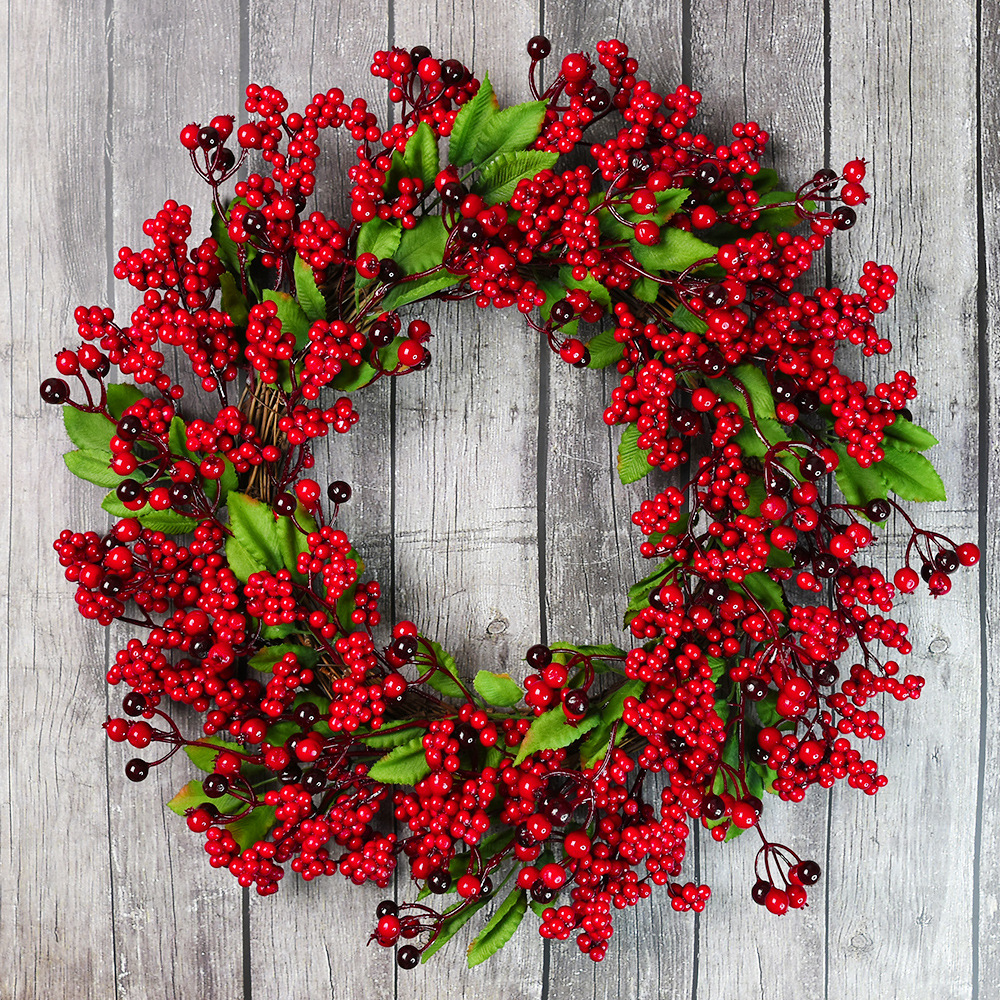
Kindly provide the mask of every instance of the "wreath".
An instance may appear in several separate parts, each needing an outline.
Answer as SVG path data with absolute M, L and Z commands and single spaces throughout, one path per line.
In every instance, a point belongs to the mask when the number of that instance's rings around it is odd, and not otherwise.
M 884 356 L 892 345 L 873 325 L 896 291 L 892 267 L 865 263 L 857 291 L 800 287 L 816 256 L 866 201 L 864 160 L 814 173 L 794 191 L 779 190 L 776 173 L 759 165 L 769 136 L 756 122 L 736 123 L 722 144 L 691 127 L 702 95 L 684 85 L 665 95 L 637 76 L 637 63 L 620 40 L 566 56 L 543 91 L 536 75 L 552 46 L 540 35 L 529 42 L 531 102 L 501 109 L 489 81 L 423 47 L 375 52 L 371 73 L 387 81 L 400 121 L 385 128 L 364 100 L 331 88 L 296 114 L 275 87 L 249 85 L 244 125 L 227 115 L 184 127 L 179 138 L 212 194 L 211 235 L 192 246 L 191 209 L 169 200 L 142 228 L 151 246 L 120 249 L 113 273 L 143 295 L 126 325 L 100 305 L 76 309 L 80 346 L 59 352 L 41 398 L 64 407 L 71 472 L 110 491 L 101 505 L 115 520 L 109 532 L 63 530 L 54 545 L 82 615 L 104 626 L 123 621 L 137 632 L 117 652 L 106 681 L 129 689 L 106 734 L 157 759 L 130 758 L 124 772 L 136 783 L 180 750 L 200 772 L 169 803 L 203 839 L 209 863 L 268 896 L 289 870 L 308 880 L 333 875 L 386 888 L 405 861 L 413 899 L 379 904 L 371 937 L 408 969 L 427 959 L 493 899 L 498 903 L 468 951 L 472 966 L 504 946 L 531 907 L 543 938 L 570 939 L 595 962 L 605 957 L 616 913 L 665 885 L 675 911 L 701 911 L 711 890 L 681 876 L 687 842 L 696 823 L 721 842 L 753 829 L 760 838 L 750 896 L 775 915 L 804 906 L 820 866 L 762 833 L 765 795 L 792 801 L 839 781 L 872 795 L 887 781 L 854 744 L 885 735 L 875 697 L 918 698 L 925 680 L 902 672 L 898 660 L 911 651 L 906 624 L 890 617 L 896 598 L 921 586 L 945 595 L 954 570 L 977 563 L 978 548 L 918 528 L 898 502 L 944 500 L 943 483 L 922 453 L 937 442 L 910 417 L 916 381 L 904 370 L 872 389 L 838 367 L 843 347 Z M 623 646 L 560 642 L 528 648 L 524 680 L 482 669 L 470 680 L 444 648 L 409 621 L 382 622 L 379 590 L 336 518 L 352 487 L 314 479 L 313 440 L 355 425 L 354 392 L 428 367 L 430 326 L 413 308 L 432 299 L 474 299 L 477 307 L 515 308 L 566 364 L 618 374 L 603 420 L 621 428 L 617 474 L 627 484 L 661 469 L 660 490 L 632 513 L 651 569 L 626 595 Z M 349 217 L 343 222 L 309 210 L 323 129 L 346 129 L 356 146 Z M 168 372 L 164 346 L 178 348 L 214 416 L 184 420 L 177 408 L 186 391 Z M 895 572 L 869 565 L 876 530 L 894 515 L 910 536 Z

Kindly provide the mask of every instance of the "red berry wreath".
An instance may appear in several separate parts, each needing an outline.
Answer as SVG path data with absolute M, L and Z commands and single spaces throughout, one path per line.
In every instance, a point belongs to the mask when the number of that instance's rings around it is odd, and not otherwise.
M 597 65 L 585 53 L 568 54 L 543 94 L 534 77 L 551 44 L 539 36 L 529 42 L 531 102 L 500 110 L 488 80 L 423 48 L 375 53 L 371 72 L 387 81 L 402 118 L 385 131 L 365 102 L 331 89 L 294 114 L 276 88 L 248 86 L 245 125 L 226 115 L 182 129 L 180 140 L 213 193 L 212 234 L 190 249 L 191 209 L 169 201 L 143 228 L 151 247 L 121 250 L 114 272 L 143 295 L 125 326 L 101 306 L 76 310 L 81 346 L 61 351 L 41 396 L 64 407 L 72 472 L 111 491 L 101 506 L 117 520 L 108 534 L 64 530 L 54 545 L 84 617 L 136 628 L 106 678 L 127 688 L 121 716 L 104 723 L 111 740 L 163 752 L 125 765 L 134 782 L 182 748 L 201 771 L 170 803 L 204 839 L 209 861 L 267 896 L 289 869 L 307 880 L 334 874 L 387 887 L 405 860 L 415 899 L 379 905 L 373 935 L 407 969 L 433 953 L 494 896 L 501 900 L 469 951 L 470 965 L 484 960 L 508 940 L 531 906 L 544 938 L 573 939 L 595 962 L 605 957 L 615 913 L 665 885 L 675 910 L 702 910 L 710 890 L 680 877 L 694 822 L 722 841 L 753 827 L 761 838 L 751 898 L 776 914 L 804 906 L 821 870 L 760 831 L 765 792 L 793 801 L 839 780 L 870 794 L 886 782 L 851 741 L 885 735 L 873 697 L 917 698 L 924 679 L 902 674 L 898 660 L 910 652 L 906 625 L 889 617 L 898 591 L 948 592 L 953 571 L 978 562 L 978 549 L 917 528 L 895 500 L 943 500 L 942 482 L 921 452 L 936 442 L 909 414 L 916 383 L 905 371 L 871 389 L 837 366 L 842 345 L 886 355 L 891 345 L 872 325 L 896 290 L 891 267 L 866 263 L 858 291 L 796 289 L 816 255 L 866 200 L 863 160 L 817 172 L 792 193 L 758 163 L 769 137 L 755 122 L 736 124 L 721 145 L 690 128 L 702 95 L 683 86 L 664 96 L 650 87 L 621 41 L 598 42 Z M 352 488 L 313 479 L 312 439 L 355 425 L 354 390 L 429 366 L 429 324 L 400 315 L 430 299 L 472 298 L 479 307 L 515 307 L 568 365 L 618 371 L 605 422 L 623 427 L 617 471 L 628 484 L 659 468 L 673 476 L 632 514 L 652 571 L 627 594 L 628 648 L 557 643 L 529 648 L 525 681 L 481 670 L 470 682 L 445 650 L 406 620 L 382 628 L 379 584 L 361 581 L 363 563 L 335 519 Z M 322 129 L 345 128 L 357 146 L 349 217 L 342 222 L 309 211 Z M 165 344 L 182 350 L 216 416 L 184 422 L 177 409 L 185 390 L 166 373 Z M 890 576 L 866 562 L 876 529 L 894 513 L 911 529 L 903 566 Z M 185 735 L 167 710 L 172 702 L 189 708 L 200 715 L 201 734 Z M 585 341 L 580 324 L 603 324 Z M 131 382 L 109 382 L 112 367 Z

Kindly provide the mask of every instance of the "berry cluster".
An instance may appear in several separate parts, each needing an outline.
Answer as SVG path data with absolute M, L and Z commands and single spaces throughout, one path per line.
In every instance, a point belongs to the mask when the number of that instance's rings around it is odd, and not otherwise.
M 752 828 L 760 839 L 751 898 L 777 915 L 803 907 L 820 868 L 762 833 L 767 794 L 793 801 L 840 781 L 873 795 L 887 780 L 854 744 L 886 735 L 876 697 L 918 698 L 925 679 L 901 672 L 912 643 L 894 605 L 921 585 L 945 595 L 958 568 L 978 563 L 978 548 L 919 528 L 898 501 L 944 499 L 940 479 L 922 454 L 935 439 L 911 420 L 916 381 L 904 370 L 872 388 L 841 369 L 845 348 L 885 356 L 892 346 L 875 325 L 897 289 L 889 266 L 866 263 L 856 292 L 803 286 L 803 277 L 834 235 L 851 228 L 866 197 L 864 160 L 815 172 L 791 192 L 759 163 L 770 137 L 755 121 L 736 123 L 722 143 L 694 129 L 701 95 L 685 86 L 660 94 L 617 39 L 564 57 L 542 93 L 535 78 L 552 45 L 540 35 L 529 42 L 531 102 L 499 111 L 489 80 L 422 47 L 374 53 L 372 74 L 387 81 L 400 120 L 385 127 L 365 101 L 331 88 L 295 113 L 275 87 L 247 87 L 244 123 L 226 114 L 182 129 L 180 139 L 213 197 L 212 234 L 190 251 L 191 209 L 169 201 L 143 227 L 152 247 L 121 250 L 113 273 L 143 294 L 126 327 L 100 306 L 75 310 L 80 345 L 60 351 L 41 398 L 65 406 L 72 472 L 108 490 L 109 532 L 63 530 L 54 545 L 84 617 L 138 630 L 116 653 L 106 681 L 129 689 L 106 734 L 140 751 L 163 744 L 158 759 L 130 758 L 124 770 L 133 782 L 182 749 L 201 772 L 170 804 L 203 839 L 209 863 L 268 896 L 290 870 L 308 881 L 338 873 L 354 885 L 411 883 L 415 899 L 378 905 L 372 937 L 408 969 L 431 955 L 497 893 L 505 896 L 469 953 L 473 964 L 490 957 L 533 907 L 543 938 L 570 940 L 595 962 L 605 958 L 617 915 L 663 885 L 676 912 L 702 911 L 711 890 L 682 876 L 686 849 L 697 824 L 721 842 Z M 312 449 L 315 438 L 348 432 L 360 418 L 350 393 L 429 366 L 431 326 L 405 309 L 439 298 L 473 298 L 479 307 L 516 308 L 555 354 L 573 368 L 616 368 L 605 423 L 623 427 L 617 469 L 626 484 L 653 472 L 671 477 L 632 513 L 651 571 L 629 591 L 623 631 L 631 648 L 556 643 L 529 648 L 523 681 L 481 670 L 471 682 L 446 651 L 409 621 L 382 622 L 381 591 L 335 518 L 353 491 L 340 479 L 322 490 Z M 306 207 L 315 187 L 320 131 L 344 128 L 355 146 L 350 204 L 339 222 Z M 187 422 L 164 346 L 179 348 L 207 404 Z M 892 517 L 910 533 L 901 566 L 873 566 L 876 532 Z M 245 166 L 229 200 L 222 189 Z

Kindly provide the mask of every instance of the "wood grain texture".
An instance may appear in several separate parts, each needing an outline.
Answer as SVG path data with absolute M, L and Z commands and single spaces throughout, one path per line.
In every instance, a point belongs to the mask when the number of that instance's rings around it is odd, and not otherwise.
M 62 9 L 58 19 L 49 4 L 7 6 L 4 37 L 18 40 L 2 47 L 6 66 L 6 169 L 4 189 L 4 305 L 0 318 L 4 370 L 2 456 L 5 499 L 2 507 L 4 550 L 3 595 L 6 629 L 0 669 L 4 706 L 5 777 L 0 790 L 0 996 L 21 999 L 62 995 L 114 996 L 114 917 L 110 888 L 105 737 L 99 727 L 106 711 L 102 675 L 104 638 L 66 605 L 67 586 L 50 544 L 65 525 L 86 523 L 92 502 L 66 478 L 61 455 L 67 449 L 59 414 L 40 403 L 36 384 L 51 371 L 54 353 L 73 338 L 72 306 L 102 294 L 107 285 L 103 130 L 107 111 L 108 82 L 103 7 L 92 4 Z M 72 142 L 68 135 L 98 137 L 96 142 Z
M 950 501 L 918 511 L 920 524 L 961 541 L 978 537 L 977 286 L 975 116 L 975 6 L 971 3 L 901 6 L 877 3 L 834 3 L 831 8 L 831 156 L 837 165 L 862 152 L 870 158 L 874 203 L 863 213 L 863 222 L 835 253 L 836 272 L 852 284 L 866 259 L 891 260 L 900 275 L 900 294 L 890 307 L 895 352 L 864 371 L 872 382 L 902 367 L 916 372 L 922 392 L 912 409 L 942 443 L 929 453 L 948 488 Z M 891 780 L 875 801 L 838 789 L 831 817 L 829 995 L 971 996 L 971 915 L 978 753 L 973 726 L 980 716 L 980 605 L 975 574 L 962 574 L 946 601 L 935 601 L 923 591 L 901 604 L 901 618 L 910 622 L 914 652 L 908 669 L 928 677 L 923 699 L 914 704 L 886 706 L 888 736 L 874 755 Z M 982 980 L 979 995 L 991 996 L 997 984 Z
M 603 411 L 619 378 L 613 368 L 598 373 L 573 369 L 546 350 L 543 363 L 546 367 L 545 546 L 541 554 L 546 571 L 545 622 L 549 642 L 610 642 L 629 648 L 631 636 L 621 625 L 627 589 L 650 570 L 637 552 L 642 536 L 630 523 L 631 511 L 668 482 L 664 474 L 655 474 L 635 484 L 623 487 L 614 471 L 621 428 L 610 429 L 603 421 Z M 582 956 L 572 940 L 550 944 L 548 996 L 551 1000 L 591 997 L 688 997 L 695 978 L 695 917 L 673 913 L 664 891 L 658 891 L 632 909 L 616 915 L 615 930 L 605 961 L 598 967 Z M 680 0 L 663 0 L 657 3 L 603 2 L 582 6 L 547 4 L 544 29 L 554 48 L 545 69 L 551 80 L 564 53 L 593 50 L 598 39 L 621 38 L 640 61 L 639 76 L 666 91 L 681 81 L 683 60 L 681 31 L 683 12 Z M 647 46 L 649 24 L 670 25 L 653 46 Z M 694 870 L 693 855 L 687 867 Z
M 435 333 L 429 345 L 434 361 L 426 373 L 400 380 L 395 391 L 395 519 L 396 547 L 395 606 L 398 616 L 412 619 L 456 656 L 460 670 L 468 680 L 481 668 L 524 675 L 523 652 L 539 638 L 541 630 L 537 549 L 538 496 L 536 456 L 539 415 L 538 341 L 521 319 L 462 303 L 422 311 Z M 393 44 L 408 47 L 423 43 L 441 55 L 459 59 L 481 76 L 486 71 L 502 106 L 528 98 L 521 47 L 540 28 L 538 0 L 513 0 L 502 5 L 419 0 L 395 5 Z M 397 997 L 533 998 L 542 995 L 543 941 L 525 927 L 492 962 L 467 970 L 465 951 L 486 920 L 477 914 L 438 956 L 445 960 L 397 977 Z M 400 873 L 399 897 L 413 898 Z
M 124 764 L 134 753 L 131 747 L 110 747 L 110 827 L 118 997 L 140 999 L 154 995 L 182 999 L 193 996 L 229 996 L 242 990 L 243 919 L 241 895 L 229 874 L 206 866 L 202 840 L 164 806 L 173 793 L 198 774 L 183 753 L 158 768 L 146 785 L 135 785 L 124 778 Z M 178 22 L 164 9 L 147 9 L 119 1 L 111 5 L 108 36 L 112 86 L 107 139 L 112 197 L 108 236 L 114 251 L 122 245 L 138 249 L 149 245 L 141 227 L 169 198 L 192 208 L 192 245 L 201 241 L 210 221 L 211 199 L 208 187 L 191 169 L 187 153 L 176 140 L 180 127 L 191 121 L 209 121 L 215 114 L 232 109 L 238 87 L 238 60 L 220 59 L 220 53 L 239 53 L 239 10 L 227 0 L 212 0 Z M 125 283 L 115 281 L 111 305 L 124 324 L 143 295 Z M 130 638 L 139 633 L 125 625 L 109 628 L 108 666 Z M 174 376 L 189 388 L 187 408 L 208 402 L 178 361 Z M 200 734 L 201 721 L 196 714 L 181 711 L 175 718 L 188 733 Z M 110 693 L 109 713 L 119 715 L 123 688 Z M 87 498 L 96 505 L 103 491 L 91 485 Z
M 1000 575 L 987 569 L 1000 559 L 1000 534 L 996 530 L 1000 476 L 1000 452 L 988 429 L 1000 413 L 1000 234 L 995 208 L 1000 197 L 1000 181 L 994 165 L 1000 161 L 1000 136 L 992 125 L 1000 114 L 1000 97 L 996 85 L 997 68 L 1000 64 L 1000 22 L 995 4 L 990 3 L 980 12 L 977 71 L 979 75 L 978 88 L 979 269 L 980 472 L 982 476 L 979 529 L 982 556 L 980 581 L 983 603 L 980 696 L 981 717 L 976 828 L 972 941 L 973 986 L 1000 983 L 1000 936 L 994 931 L 1000 910 L 1000 856 L 995 848 L 1000 817 L 1000 742 L 995 738 L 1000 729 L 1000 663 L 998 633 L 1000 626 Z
M 887 739 L 871 751 L 891 782 L 874 800 L 845 788 L 793 809 L 770 803 L 766 833 L 819 860 L 825 873 L 808 910 L 776 922 L 748 902 L 753 836 L 721 848 L 704 837 L 688 868 L 713 885 L 714 899 L 699 920 L 674 914 L 658 895 L 621 917 L 607 960 L 595 968 L 569 942 L 543 949 L 530 913 L 521 932 L 493 962 L 468 972 L 464 953 L 481 920 L 417 973 L 397 973 L 387 952 L 363 947 L 381 891 L 356 892 L 338 876 L 320 885 L 287 884 L 275 898 L 244 902 L 230 875 L 206 867 L 197 839 L 164 807 L 170 781 L 137 789 L 122 778 L 123 750 L 105 745 L 105 636 L 78 616 L 49 544 L 64 525 L 92 527 L 96 489 L 70 479 L 59 456 L 67 448 L 55 410 L 42 410 L 35 390 L 57 349 L 73 341 L 72 307 L 109 300 L 126 316 L 138 294 L 109 286 L 108 267 L 119 244 L 143 245 L 138 226 L 169 195 L 201 207 L 205 198 L 174 138 L 181 124 L 237 108 L 241 73 L 283 87 L 293 107 L 333 85 L 385 109 L 385 87 L 366 72 L 375 47 L 426 43 L 489 74 L 503 103 L 525 99 L 524 41 L 541 27 L 559 55 L 616 34 L 633 44 L 651 81 L 665 85 L 686 71 L 701 92 L 709 134 L 735 118 L 754 117 L 774 134 L 774 164 L 793 182 L 819 166 L 826 145 L 834 167 L 859 154 L 869 157 L 875 198 L 833 254 L 834 276 L 847 288 L 867 258 L 894 264 L 901 290 L 884 321 L 897 350 L 856 370 L 871 382 L 906 367 L 921 378 L 915 416 L 941 439 L 931 456 L 949 487 L 950 501 L 918 512 L 920 522 L 963 542 L 981 536 L 987 568 L 1000 557 L 992 523 L 1000 459 L 985 430 L 997 409 L 998 157 L 995 68 L 1000 60 L 997 0 L 952 3 L 827 0 L 826 8 L 786 1 L 592 0 L 585 6 L 529 0 L 382 0 L 336 4 L 315 0 L 216 0 L 194 7 L 39 0 L 4 8 L 7 120 L 0 356 L 10 372 L 0 405 L 0 458 L 10 488 L 0 509 L 8 562 L 1 592 L 9 628 L 1 661 L 8 765 L 0 806 L 0 999 L 145 997 L 532 998 L 664 997 L 856 1000 L 994 997 L 1000 977 L 1000 869 L 994 848 L 1000 794 L 994 626 L 1000 619 L 996 573 L 958 575 L 947 600 L 918 597 L 899 605 L 915 645 L 912 668 L 929 681 L 920 702 L 885 705 Z M 463 669 L 523 669 L 522 652 L 537 639 L 614 639 L 622 589 L 642 572 L 627 514 L 653 482 L 622 490 L 610 472 L 616 440 L 599 418 L 615 377 L 575 371 L 547 357 L 521 319 L 461 304 L 431 308 L 433 370 L 364 394 L 359 428 L 318 455 L 324 478 L 350 480 L 356 495 L 342 515 L 376 577 L 396 586 L 385 602 L 457 653 Z M 331 134 L 318 207 L 342 215 L 352 142 Z M 906 537 L 897 521 L 881 546 L 891 564 Z M 977 160 L 977 64 L 983 66 L 982 152 Z M 179 760 L 170 780 L 189 777 Z
M 290 871 L 281 892 L 263 899 L 250 892 L 248 932 L 250 978 L 257 996 L 282 996 L 392 997 L 395 973 L 391 955 L 376 947 L 363 947 L 373 927 L 375 906 L 391 892 L 370 885 L 361 890 L 346 883 L 340 874 L 306 885 Z M 248 81 L 282 88 L 291 108 L 303 109 L 314 94 L 339 86 L 349 100 L 362 96 L 381 117 L 387 103 L 384 84 L 368 73 L 372 52 L 385 46 L 389 7 L 386 2 L 369 3 L 362 18 L 351 5 L 286 0 L 248 5 Z M 331 434 L 316 451 L 321 486 L 340 478 L 352 484 L 353 498 L 342 510 L 341 525 L 357 543 L 372 576 L 389 583 L 392 565 L 391 518 L 390 387 L 383 382 L 356 400 L 362 419 L 350 436 Z M 323 134 L 316 208 L 342 219 L 349 196 L 348 168 L 354 160 L 355 142 L 342 130 L 331 129 Z
M 733 122 L 755 120 L 773 137 L 763 163 L 777 169 L 783 188 L 795 188 L 824 164 L 824 30 L 822 6 L 779 1 L 730 0 L 720 4 L 695 1 L 691 8 L 691 85 L 703 94 L 701 128 L 718 141 L 726 142 Z M 700 831 L 700 876 L 712 887 L 713 896 L 699 922 L 698 995 L 707 997 L 744 996 L 822 996 L 826 937 L 824 923 L 825 879 L 810 892 L 810 906 L 781 920 L 779 934 L 772 915 L 753 903 L 749 894 L 754 881 L 754 859 L 762 841 L 753 831 L 721 846 L 704 831 Z M 770 841 L 786 844 L 803 858 L 825 859 L 828 796 L 814 788 L 805 803 L 793 807 L 768 796 L 761 828 Z M 720 956 L 718 941 L 729 943 Z

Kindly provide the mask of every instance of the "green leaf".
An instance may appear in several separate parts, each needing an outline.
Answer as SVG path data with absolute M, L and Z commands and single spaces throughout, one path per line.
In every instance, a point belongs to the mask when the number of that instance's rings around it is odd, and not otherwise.
M 69 452 L 64 454 L 64 461 L 70 471 L 79 478 L 105 488 L 115 488 L 122 482 L 122 478 L 109 467 L 112 459 L 111 451 L 84 449 Z
M 302 307 L 290 294 L 269 289 L 264 291 L 263 296 L 265 301 L 275 302 L 277 306 L 277 317 L 281 324 L 282 333 L 289 333 L 295 338 L 296 348 L 300 349 L 308 343 L 308 332 L 311 324 Z
M 638 447 L 639 430 L 636 424 L 631 424 L 625 429 L 618 448 L 617 470 L 622 483 L 627 484 L 635 482 L 643 478 L 651 472 L 653 467 L 647 460 L 652 451 L 643 450 Z
M 297 300 L 310 323 L 326 319 L 326 302 L 316 283 L 312 267 L 305 262 L 300 256 L 296 255 L 293 266 Z
M 99 412 L 94 413 L 81 411 L 69 405 L 63 407 L 64 424 L 68 435 L 73 443 L 81 450 L 93 450 L 108 451 L 111 439 L 114 435 L 117 421 L 128 407 L 144 395 L 136 388 L 128 384 L 111 384 L 106 387 L 107 397 L 107 406 L 112 419 Z
M 473 160 L 479 138 L 488 122 L 498 114 L 498 105 L 488 75 L 485 75 L 475 96 L 462 107 L 456 116 L 449 139 L 448 163 L 457 166 L 463 166 Z
M 393 719 L 387 728 L 403 727 L 394 732 L 384 732 L 378 730 L 365 734 L 354 733 L 354 738 L 362 742 L 371 749 L 389 749 L 400 746 L 413 740 L 412 719 L 399 720 Z
M 423 181 L 425 193 L 432 189 L 439 170 L 439 156 L 436 137 L 428 122 L 422 122 L 407 142 L 403 158 L 406 176 L 419 178 Z
M 776 171 L 771 168 L 761 168 L 753 179 L 753 189 L 762 195 L 766 194 L 775 188 L 779 181 L 779 177 Z
M 432 771 L 427 763 L 422 742 L 422 736 L 417 736 L 392 750 L 373 765 L 367 774 L 370 779 L 386 784 L 396 784 L 415 785 Z
M 241 274 L 240 267 L 238 246 L 230 237 L 226 218 L 219 214 L 213 204 L 211 227 L 211 233 L 217 244 L 216 255 L 232 275 L 239 279 Z
M 295 522 L 290 517 L 279 517 L 272 523 L 280 557 L 284 568 L 288 569 L 294 580 L 304 581 L 304 576 L 297 571 L 298 556 L 309 552 L 307 541 L 308 534 L 316 531 L 317 527 L 315 520 L 300 503 L 297 508 L 295 519 L 304 530 L 300 531 Z
M 899 415 L 898 414 L 893 424 L 885 428 L 885 435 L 884 444 L 906 451 L 924 451 L 939 443 L 937 438 L 924 428 Z
M 254 560 L 260 570 L 275 572 L 282 567 L 275 545 L 275 515 L 269 506 L 245 494 L 235 493 L 230 495 L 228 505 L 232 535 L 230 539 L 240 544 Z
M 788 429 L 775 420 L 761 417 L 757 421 L 757 425 L 762 433 L 769 443 L 765 443 L 747 420 L 744 425 L 734 440 L 741 448 L 746 456 L 758 458 L 764 457 L 771 446 L 790 440 Z M 785 465 L 797 474 L 799 462 L 792 460 L 789 466 L 786 461 Z M 714 391 L 716 387 L 714 383 L 710 386 Z
M 744 363 L 733 370 L 732 375 L 744 388 L 752 404 L 755 418 L 765 418 L 773 420 L 776 418 L 775 404 L 770 385 L 765 374 L 756 366 Z M 750 412 L 746 398 L 739 388 L 724 376 L 711 381 L 711 389 L 726 402 L 735 404 L 743 415 L 749 419 Z
M 553 652 L 553 659 L 567 666 L 574 654 L 580 654 L 589 658 L 596 672 L 603 673 L 612 670 L 621 670 L 621 665 L 612 661 L 626 655 L 625 651 L 613 645 L 608 644 L 598 645 L 577 645 L 559 642 L 554 642 L 549 644 Z
M 787 611 L 784 598 L 784 589 L 765 572 L 761 571 L 747 575 L 740 586 L 748 593 L 754 597 L 765 610 L 779 609 L 783 612 Z
M 198 742 L 202 744 L 211 744 L 211 746 L 185 746 L 184 751 L 196 767 L 203 771 L 210 773 L 214 771 L 216 759 L 221 751 L 226 750 L 240 754 L 244 751 L 240 745 L 224 741 L 216 737 L 202 737 Z
M 245 328 L 249 320 L 249 302 L 241 290 L 236 277 L 227 270 L 221 274 L 219 279 L 222 296 L 221 301 L 222 311 L 228 315 L 236 328 Z
M 755 227 L 756 229 L 775 233 L 782 230 L 787 230 L 795 227 L 803 221 L 803 217 L 799 215 L 794 205 L 787 205 L 779 208 L 770 208 L 763 212 Z M 795 201 L 795 193 L 786 191 L 772 191 L 761 196 L 756 208 L 764 209 L 771 205 Z
M 631 586 L 628 593 L 628 602 L 625 612 L 625 622 L 627 625 L 633 615 L 639 611 L 649 607 L 649 595 L 654 587 L 659 587 L 676 564 L 675 560 L 667 558 L 658 564 L 654 570 L 644 578 Z
M 599 718 L 595 715 L 588 716 L 575 725 L 568 721 L 561 705 L 557 706 L 535 718 L 521 744 L 514 762 L 515 767 L 531 754 L 545 749 L 558 749 L 569 746 L 597 725 Z
M 485 961 L 502 948 L 515 933 L 527 910 L 527 898 L 525 889 L 514 888 L 501 904 L 478 936 L 471 944 L 468 954 L 468 966 L 471 968 Z
M 473 191 L 481 196 L 490 205 L 509 201 L 521 180 L 532 180 L 539 172 L 552 168 L 558 160 L 559 154 L 536 150 L 517 150 L 519 151 L 501 153 L 490 160 L 473 186 Z
M 702 334 L 707 331 L 707 324 L 704 319 L 694 314 L 684 306 L 682 305 L 676 308 L 671 316 L 671 320 L 675 326 L 684 331 Z
M 248 816 L 227 825 L 227 829 L 236 841 L 241 850 L 246 850 L 259 841 L 263 841 L 276 822 L 276 808 L 272 806 L 257 806 Z
M 592 338 L 587 344 L 587 348 L 590 354 L 590 360 L 588 366 L 593 369 L 602 369 L 614 364 L 622 358 L 624 345 L 615 339 L 614 331 L 606 330 Z
M 894 448 L 886 448 L 885 458 L 876 466 L 887 486 L 901 499 L 921 502 L 946 500 L 946 494 L 942 480 L 928 459 L 917 452 L 909 452 Z
M 358 257 L 366 253 L 371 253 L 380 260 L 392 258 L 398 248 L 403 231 L 398 223 L 395 223 L 375 217 L 362 225 L 358 233 L 356 253 Z
M 521 687 L 507 674 L 500 674 L 481 669 L 477 674 L 473 683 L 476 690 L 487 702 L 495 706 L 509 707 L 519 703 L 524 693 Z
M 436 670 L 426 682 L 430 687 L 447 696 L 465 699 L 466 695 L 455 679 L 458 675 L 458 668 L 454 657 L 449 653 L 438 643 L 424 636 L 420 636 L 421 641 L 427 643 L 433 652 L 435 661 L 443 670 Z M 423 668 L 423 658 L 418 664 Z
M 159 511 L 147 505 L 137 511 L 127 510 L 114 493 L 110 493 L 103 500 L 101 506 L 107 513 L 119 519 L 130 518 L 138 519 L 143 527 L 153 531 L 158 531 L 168 534 L 184 534 L 192 532 L 199 523 L 197 519 L 172 510 Z
M 622 719 L 625 700 L 629 697 L 640 698 L 647 685 L 643 681 L 637 679 L 626 681 L 611 694 L 601 712 L 600 720 L 580 749 L 580 757 L 583 767 L 591 767 L 603 758 L 607 751 L 612 729 L 615 723 Z M 627 726 L 619 726 L 616 736 L 616 745 L 625 737 Z
M 713 263 L 717 252 L 717 248 L 686 231 L 672 226 L 667 226 L 661 230 L 661 242 L 654 246 L 644 246 L 633 239 L 630 244 L 631 253 L 646 271 L 662 271 L 683 272 L 700 260 L 706 259 L 707 263 Z
M 487 897 L 461 910 L 456 916 L 449 918 L 445 915 L 446 921 L 437 937 L 422 953 L 421 962 L 425 963 L 439 950 L 453 938 L 470 919 L 476 913 L 487 905 L 492 897 Z M 457 909 L 462 903 L 456 903 L 452 909 Z
M 386 310 L 398 309 L 413 302 L 427 298 L 438 292 L 443 291 L 460 283 L 465 278 L 443 270 L 395 286 L 388 292 L 380 304 L 380 308 Z
M 598 281 L 588 272 L 583 280 L 578 280 L 573 277 L 573 268 L 565 266 L 560 268 L 559 277 L 561 282 L 568 291 L 580 289 L 588 293 L 592 301 L 602 306 L 606 311 L 610 312 L 612 307 L 610 292 L 602 283 Z
M 837 483 L 848 504 L 863 506 L 873 499 L 886 497 L 888 490 L 884 480 L 876 467 L 865 468 L 859 465 L 855 458 L 848 454 L 844 445 L 838 443 L 833 445 L 834 450 L 838 456 L 839 463 L 835 473 Z
M 394 259 L 407 275 L 414 275 L 441 265 L 448 234 L 441 216 L 426 216 L 413 228 L 402 232 L 398 248 Z
M 296 643 L 285 643 L 277 645 L 266 646 L 261 649 L 250 658 L 249 667 L 262 672 L 271 672 L 276 663 L 289 653 L 295 654 L 301 666 L 310 669 L 314 667 L 320 655 L 317 650 Z
M 631 292 L 635 297 L 644 302 L 653 303 L 657 300 L 661 287 L 659 283 L 645 276 L 638 276 L 631 287 Z
M 356 248 L 356 254 L 359 258 L 363 254 L 370 253 L 380 260 L 392 259 L 399 246 L 402 230 L 400 225 L 380 218 L 376 216 L 362 225 L 358 233 Z M 360 303 L 366 288 L 370 287 L 375 279 L 364 279 L 357 273 L 355 279 L 355 293 L 356 303 Z
M 170 809 L 179 816 L 184 816 L 189 810 L 205 804 L 211 803 L 219 810 L 220 814 L 234 814 L 244 807 L 245 803 L 228 794 L 213 799 L 205 793 L 202 781 L 192 780 L 183 786 L 180 790 L 167 804 Z
M 509 107 L 490 116 L 477 136 L 474 162 L 484 164 L 493 157 L 503 153 L 526 150 L 539 135 L 547 107 L 547 101 L 533 101 Z

